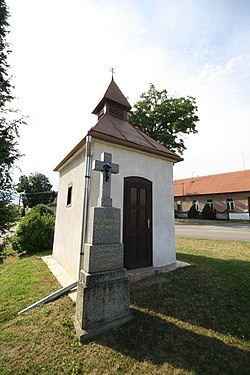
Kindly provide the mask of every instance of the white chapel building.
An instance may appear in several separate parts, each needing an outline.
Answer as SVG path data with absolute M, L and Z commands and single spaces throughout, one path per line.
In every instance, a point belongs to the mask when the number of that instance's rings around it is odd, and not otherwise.
M 89 208 L 98 205 L 100 178 L 100 173 L 92 170 L 92 164 L 94 160 L 100 160 L 103 152 L 112 154 L 112 162 L 119 165 L 119 174 L 112 174 L 111 189 L 112 205 L 121 209 L 121 238 L 124 245 L 124 267 L 129 270 L 154 266 L 159 267 L 175 264 L 176 259 L 174 217 L 173 172 L 173 164 L 183 159 L 134 127 L 126 121 L 126 113 L 132 108 L 115 82 L 113 77 L 103 97 L 97 105 L 93 112 L 97 117 L 97 123 L 75 147 L 58 165 L 55 169 L 60 174 L 53 253 L 53 258 L 73 277 L 77 279 L 79 274 L 81 253 L 87 237 L 89 214 Z

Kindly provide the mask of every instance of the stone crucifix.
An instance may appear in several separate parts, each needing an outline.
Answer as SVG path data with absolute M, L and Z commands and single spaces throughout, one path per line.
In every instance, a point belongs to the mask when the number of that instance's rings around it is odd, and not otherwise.
M 101 160 L 95 160 L 93 161 L 92 170 L 98 171 L 103 173 L 102 174 L 100 184 L 100 195 L 98 199 L 98 203 L 100 206 L 107 207 L 112 207 L 112 200 L 110 196 L 111 186 L 111 174 L 115 174 L 119 173 L 119 165 L 114 163 L 112 163 L 112 155 L 111 153 L 103 152 L 101 155 Z

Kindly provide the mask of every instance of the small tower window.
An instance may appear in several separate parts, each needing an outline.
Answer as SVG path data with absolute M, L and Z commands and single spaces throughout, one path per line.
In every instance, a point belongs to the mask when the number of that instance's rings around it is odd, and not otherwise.
M 67 197 L 67 207 L 71 206 L 72 198 L 72 186 L 71 184 L 68 188 Z

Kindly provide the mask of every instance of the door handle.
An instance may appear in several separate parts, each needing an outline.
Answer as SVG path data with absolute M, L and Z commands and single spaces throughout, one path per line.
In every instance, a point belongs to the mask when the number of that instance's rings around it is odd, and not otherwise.
M 149 217 L 146 222 L 147 224 L 147 228 L 150 229 L 151 225 L 151 221 Z

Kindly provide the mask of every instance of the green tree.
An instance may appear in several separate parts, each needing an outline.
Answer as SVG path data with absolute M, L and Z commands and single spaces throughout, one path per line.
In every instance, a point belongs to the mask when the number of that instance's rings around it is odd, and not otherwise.
M 216 219 L 216 214 L 214 210 L 212 209 L 208 203 L 206 203 L 203 208 L 202 213 L 202 218 L 205 219 L 209 219 L 213 220 Z
M 51 203 L 54 199 L 56 195 L 55 191 L 52 190 L 52 186 L 48 178 L 44 174 L 37 172 L 31 173 L 28 177 L 24 175 L 20 176 L 19 181 L 16 188 L 17 192 L 22 193 L 22 199 L 24 206 L 34 207 L 38 204 L 47 204 Z
M 19 117 L 18 111 L 11 108 L 11 102 L 13 101 L 12 90 L 13 88 L 10 77 L 8 73 L 9 69 L 7 58 L 10 52 L 8 43 L 7 42 L 8 26 L 8 22 L 7 22 L 9 15 L 5 0 L 0 0 L 0 219 L 0 236 L 10 229 L 17 217 L 11 203 L 15 191 L 13 183 L 13 172 L 16 162 L 20 157 L 21 155 L 18 149 L 19 127 L 24 123 L 24 119 Z
M 152 83 L 151 83 L 148 91 L 141 94 L 140 100 L 136 102 L 133 109 L 128 114 L 128 121 L 140 130 L 151 137 L 170 150 L 182 154 L 186 148 L 184 144 L 184 135 L 192 133 L 197 133 L 196 124 L 199 120 L 199 119 L 196 113 L 198 109 L 196 105 L 196 99 L 190 96 L 177 98 L 170 96 L 166 90 L 158 91 Z
M 196 208 L 195 205 L 192 205 L 189 210 L 188 213 L 188 218 L 194 219 L 198 217 L 199 216 L 199 212 Z

